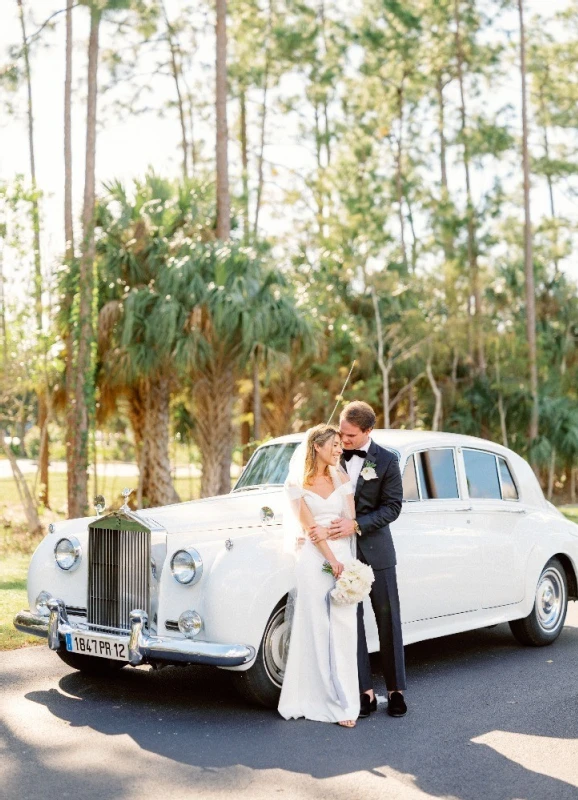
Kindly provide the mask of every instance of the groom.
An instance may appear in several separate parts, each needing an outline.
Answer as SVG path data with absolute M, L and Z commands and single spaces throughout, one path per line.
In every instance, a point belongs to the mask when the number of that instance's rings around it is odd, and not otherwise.
M 341 462 L 350 477 L 355 493 L 356 520 L 340 518 L 331 522 L 329 540 L 357 533 L 357 558 L 373 568 L 375 578 L 370 595 L 379 633 L 381 662 L 388 693 L 388 713 L 394 717 L 403 717 L 408 710 L 402 692 L 406 688 L 404 655 L 396 571 L 396 554 L 389 526 L 399 516 L 402 506 L 402 481 L 397 458 L 389 451 L 377 445 L 370 437 L 376 418 L 373 409 L 366 402 L 354 401 L 345 406 L 340 416 L 340 429 L 344 451 Z M 360 717 L 367 717 L 378 707 L 374 692 L 363 617 L 363 603 L 358 604 L 358 669 L 361 698 Z

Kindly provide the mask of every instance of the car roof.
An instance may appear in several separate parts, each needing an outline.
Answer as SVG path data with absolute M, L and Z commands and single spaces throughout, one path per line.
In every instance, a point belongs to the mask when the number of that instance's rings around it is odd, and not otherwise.
M 520 493 L 520 499 L 537 506 L 544 506 L 546 501 L 538 481 L 529 464 L 515 452 L 497 443 L 481 438 L 455 433 L 420 430 L 374 429 L 371 434 L 372 439 L 383 447 L 395 450 L 403 458 L 407 454 L 420 449 L 442 447 L 459 447 L 485 450 L 503 456 L 513 468 Z M 266 442 L 262 446 L 297 443 L 304 440 L 307 430 L 279 437 Z
M 393 448 L 400 451 L 407 448 L 414 449 L 423 445 L 424 447 L 459 446 L 487 449 L 497 452 L 502 452 L 506 455 L 513 452 L 501 445 L 485 439 L 456 433 L 422 430 L 374 429 L 370 436 L 381 446 Z M 305 437 L 306 431 L 280 436 L 264 443 L 265 446 L 272 444 L 301 442 Z

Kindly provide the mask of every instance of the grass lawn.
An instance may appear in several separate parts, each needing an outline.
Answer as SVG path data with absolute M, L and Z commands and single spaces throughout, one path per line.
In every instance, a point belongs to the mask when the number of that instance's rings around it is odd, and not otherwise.
M 28 607 L 28 603 L 26 591 L 26 578 L 30 556 L 22 553 L 17 553 L 10 556 L 3 556 L 0 562 L 0 651 L 17 648 L 30 644 L 36 644 L 45 643 L 45 640 L 35 636 L 31 636 L 20 633 L 13 626 L 12 622 L 15 612 Z

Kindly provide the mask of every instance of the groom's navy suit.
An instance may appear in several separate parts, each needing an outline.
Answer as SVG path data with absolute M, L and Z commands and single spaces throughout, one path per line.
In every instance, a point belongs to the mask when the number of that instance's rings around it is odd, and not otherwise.
M 357 557 L 372 567 L 375 577 L 370 596 L 378 627 L 381 659 L 386 686 L 389 691 L 406 689 L 405 666 L 396 571 L 396 555 L 389 524 L 397 519 L 401 511 L 403 498 L 402 483 L 398 460 L 394 454 L 378 445 L 372 440 L 364 463 L 370 462 L 374 464 L 377 478 L 366 480 L 360 475 L 355 490 L 355 501 L 356 517 L 361 533 L 357 538 Z M 358 668 L 360 692 L 366 691 L 373 686 L 363 618 L 363 602 L 358 607 Z

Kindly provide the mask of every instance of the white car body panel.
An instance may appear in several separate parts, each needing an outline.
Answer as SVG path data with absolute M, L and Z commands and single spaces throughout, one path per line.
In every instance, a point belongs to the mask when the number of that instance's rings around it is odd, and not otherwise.
M 549 558 L 560 553 L 576 573 L 578 562 L 578 526 L 568 521 L 546 500 L 529 465 L 512 451 L 484 440 L 459 435 L 421 431 L 373 431 L 374 441 L 399 453 L 402 472 L 409 457 L 419 451 L 444 447 L 455 448 L 459 499 L 405 501 L 399 519 L 391 525 L 398 561 L 398 573 L 404 640 L 406 644 L 524 617 L 532 610 L 537 580 Z M 224 496 L 142 511 L 142 515 L 155 521 L 158 553 L 167 553 L 163 564 L 157 564 L 158 630 L 164 637 L 184 638 L 178 631 L 165 628 L 165 621 L 176 621 L 185 609 L 199 612 L 205 624 L 197 639 L 218 643 L 241 642 L 258 650 L 266 623 L 277 603 L 287 595 L 293 584 L 292 560 L 283 550 L 283 488 L 267 487 L 234 492 Z M 88 526 L 97 516 L 63 522 L 41 542 L 32 559 L 28 579 L 30 610 L 41 589 L 65 601 L 67 606 L 86 607 L 88 574 Z M 500 455 L 510 464 L 519 493 L 519 500 L 470 500 L 461 452 L 466 447 Z M 193 546 L 203 558 L 203 577 L 193 586 L 178 585 L 169 566 L 175 551 Z M 84 552 L 79 568 L 67 574 L 56 566 L 53 554 L 55 543 L 63 536 L 76 535 Z M 370 603 L 366 600 L 366 626 L 370 652 L 378 649 L 377 631 Z M 271 440 L 262 447 L 302 441 L 302 433 Z M 270 507 L 276 515 L 272 524 L 261 523 L 261 508 Z M 250 663 L 233 669 L 248 669 Z

